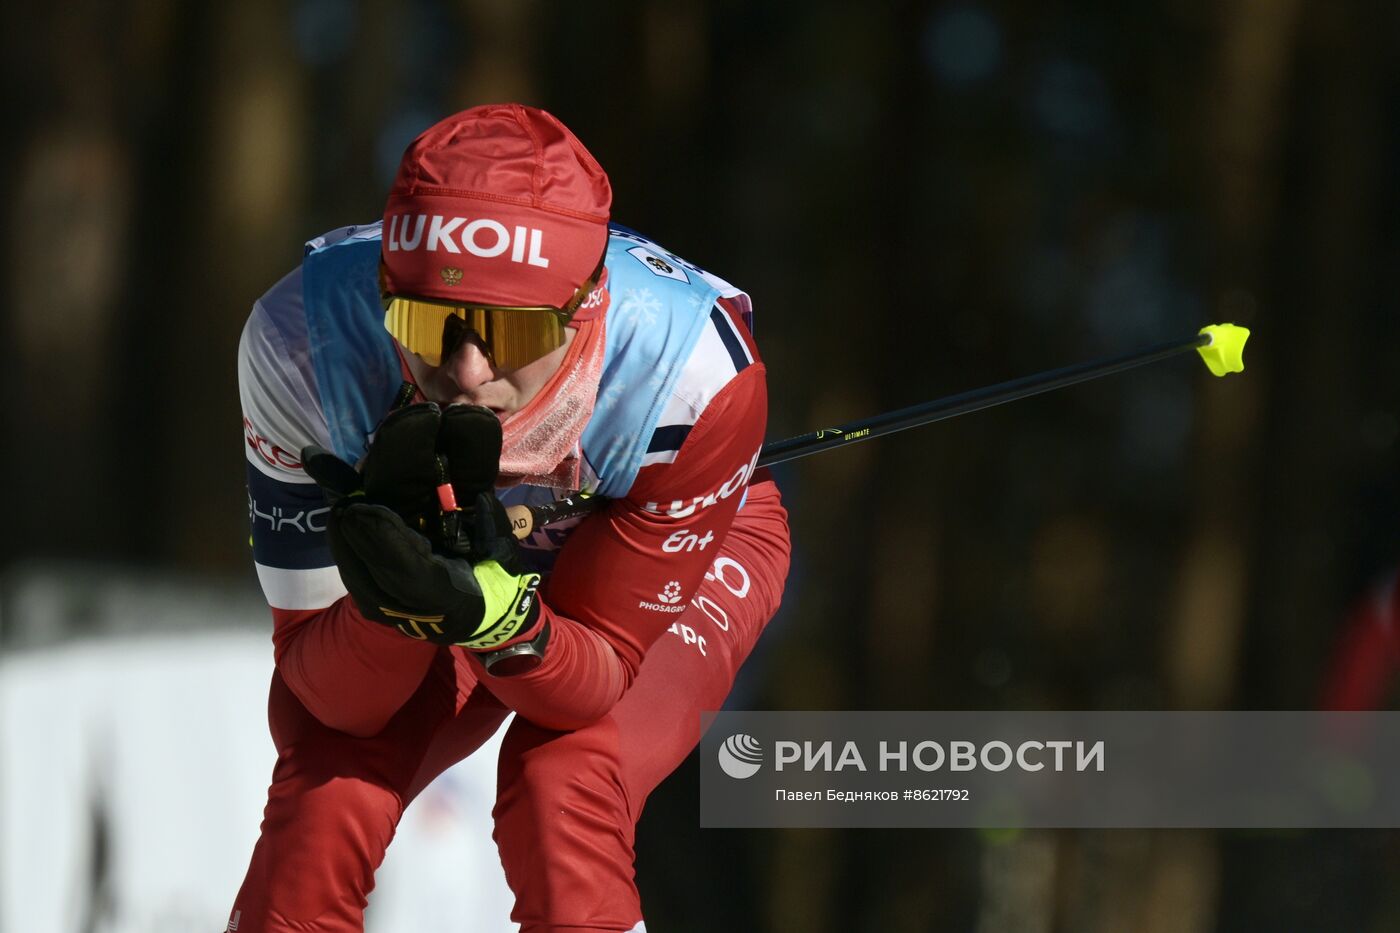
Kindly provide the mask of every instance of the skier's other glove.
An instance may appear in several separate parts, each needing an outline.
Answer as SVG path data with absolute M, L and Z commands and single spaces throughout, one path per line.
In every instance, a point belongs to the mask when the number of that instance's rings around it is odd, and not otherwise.
M 447 553 L 477 562 L 493 555 L 472 552 L 472 530 L 478 498 L 482 493 L 492 493 L 498 473 L 502 446 L 502 426 L 496 415 L 487 408 L 454 403 L 442 412 L 437 441 L 442 482 L 449 482 L 456 502 L 461 506 L 461 512 L 444 515 L 441 532 L 435 543 Z M 514 556 L 514 537 L 508 535 L 511 546 L 510 555 Z M 478 544 L 485 545 L 491 543 L 483 538 Z
M 438 509 L 435 491 L 441 470 L 436 448 L 442 412 L 435 403 L 423 403 L 392 411 L 380 424 L 366 455 L 362 472 L 357 470 L 330 452 L 315 446 L 308 446 L 302 450 L 302 463 L 307 474 L 321 487 L 329 504 L 334 507 L 343 500 L 353 497 L 388 507 L 417 527 L 426 524 Z

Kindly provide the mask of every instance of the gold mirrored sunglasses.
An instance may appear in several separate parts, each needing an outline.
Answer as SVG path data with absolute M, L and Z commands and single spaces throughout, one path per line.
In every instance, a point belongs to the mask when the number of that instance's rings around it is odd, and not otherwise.
M 495 307 L 448 304 L 407 297 L 386 296 L 384 300 L 386 329 L 402 347 L 420 357 L 431 366 L 438 366 L 467 339 L 476 339 L 498 369 L 516 370 L 556 349 L 565 342 L 565 329 L 573 312 L 551 307 Z
M 498 369 L 509 371 L 520 368 L 562 346 L 566 337 L 565 329 L 581 304 L 597 286 L 605 267 L 601 258 L 594 273 L 578 289 L 564 308 L 541 306 L 494 306 L 470 305 L 386 294 L 382 296 L 385 329 L 406 349 L 419 356 L 431 366 L 439 366 L 467 339 L 476 339 Z

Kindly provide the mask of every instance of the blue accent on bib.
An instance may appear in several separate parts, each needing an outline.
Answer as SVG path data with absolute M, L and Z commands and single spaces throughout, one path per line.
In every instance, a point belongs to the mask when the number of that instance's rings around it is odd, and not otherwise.
M 384 314 L 378 289 L 379 238 L 345 238 L 333 244 L 312 249 L 303 261 L 302 278 L 309 351 L 334 453 L 348 462 L 357 463 L 367 450 L 367 438 L 388 411 L 403 380 L 399 357 L 383 322 Z
M 699 276 L 668 274 L 628 251 L 640 246 L 656 255 L 669 256 L 660 246 L 627 229 L 613 225 L 607 255 L 610 301 L 606 319 L 606 354 L 595 409 L 581 442 L 585 459 L 599 480 L 595 492 L 614 498 L 624 496 L 634 483 L 657 423 L 685 363 L 709 320 L 708 313 L 721 292 Z

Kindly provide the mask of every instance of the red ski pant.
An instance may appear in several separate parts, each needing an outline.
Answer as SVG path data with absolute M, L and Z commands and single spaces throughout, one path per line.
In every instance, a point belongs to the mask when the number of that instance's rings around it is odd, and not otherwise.
M 628 931 L 643 918 L 633 871 L 634 827 L 649 794 L 698 743 L 700 712 L 720 708 L 743 661 L 778 605 L 790 554 L 785 513 L 772 481 L 755 485 L 692 603 L 647 654 L 633 685 L 606 717 L 575 732 L 542 729 L 518 717 L 511 723 L 500 751 L 494 836 L 516 904 L 512 916 L 524 933 L 549 930 Z M 239 933 L 346 933 L 363 930 L 363 914 L 374 876 L 405 807 L 434 777 L 478 748 L 509 714 L 455 649 L 437 649 L 419 687 L 375 736 L 358 738 L 323 725 L 297 699 L 279 673 L 273 676 L 269 705 L 270 725 L 278 753 L 258 844 L 231 914 Z M 361 693 L 377 689 L 373 680 L 351 684 Z

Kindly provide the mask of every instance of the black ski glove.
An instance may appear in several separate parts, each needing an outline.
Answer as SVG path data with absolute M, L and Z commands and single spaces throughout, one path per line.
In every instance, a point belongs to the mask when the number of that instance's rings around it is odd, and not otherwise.
M 476 651 L 491 651 L 534 627 L 540 611 L 536 593 L 541 578 L 538 574 L 513 572 L 492 558 L 473 561 L 434 552 L 427 538 L 407 526 L 401 517 L 388 507 L 350 499 L 333 509 L 329 521 L 331 547 L 347 589 L 365 617 L 397 628 L 403 635 L 440 644 L 460 645 Z M 494 511 L 505 521 L 504 509 L 491 493 L 481 493 L 474 504 L 472 528 L 466 537 L 474 554 L 482 555 L 497 549 Z M 488 524 L 485 534 L 476 526 Z
M 367 454 L 363 474 L 324 449 L 308 447 L 302 454 L 307 473 L 323 488 L 332 507 L 328 523 L 329 545 L 349 594 L 366 618 L 394 627 L 409 637 L 489 652 L 533 627 L 540 612 L 535 594 L 541 577 L 525 572 L 503 507 L 492 491 L 500 455 L 501 431 L 497 417 L 487 409 L 458 405 L 444 411 L 425 403 L 393 412 L 383 421 Z

